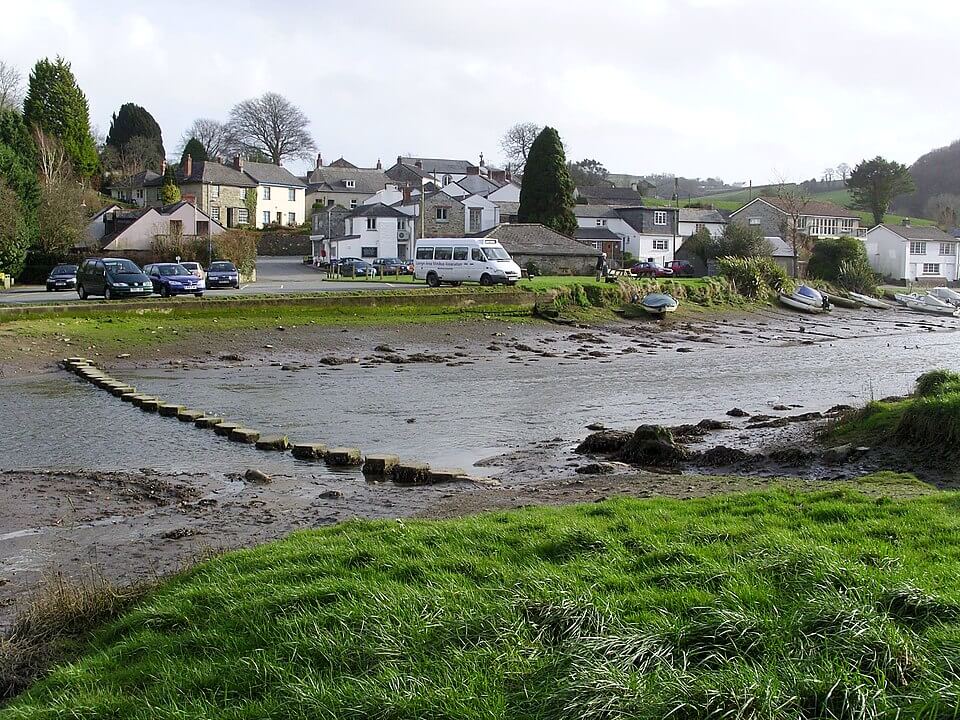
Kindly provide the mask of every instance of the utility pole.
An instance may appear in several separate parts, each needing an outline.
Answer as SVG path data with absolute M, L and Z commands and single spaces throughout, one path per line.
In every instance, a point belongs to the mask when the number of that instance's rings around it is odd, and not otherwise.
M 673 197 L 675 203 L 676 213 L 673 225 L 673 240 L 671 260 L 675 259 L 677 248 L 677 238 L 679 218 L 679 182 L 677 177 L 675 175 L 674 182 L 675 187 Z

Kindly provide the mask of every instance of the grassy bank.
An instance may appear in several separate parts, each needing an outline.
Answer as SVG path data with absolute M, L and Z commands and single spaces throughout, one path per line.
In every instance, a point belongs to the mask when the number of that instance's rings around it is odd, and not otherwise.
M 910 500 L 892 500 L 841 489 L 810 494 L 779 490 L 690 501 L 621 500 L 555 509 L 528 509 L 451 521 L 351 522 L 212 560 L 166 584 L 96 634 L 76 662 L 62 666 L 3 711 L 8 718 L 411 718 L 651 718 L 953 718 L 960 703 L 960 498 L 935 492 Z
M 931 451 L 938 455 L 955 453 L 960 441 L 960 374 L 944 370 L 935 370 L 919 376 L 914 394 L 909 398 L 870 402 L 864 407 L 846 415 L 828 431 L 828 439 L 872 446 L 895 445 L 922 451 Z

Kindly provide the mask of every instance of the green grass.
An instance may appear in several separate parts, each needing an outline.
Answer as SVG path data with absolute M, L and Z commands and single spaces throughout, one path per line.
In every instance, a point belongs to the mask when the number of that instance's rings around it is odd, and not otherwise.
M 85 649 L 6 707 L 4 718 L 285 718 L 418 719 L 523 718 L 533 720 L 683 719 L 802 720 L 817 718 L 956 718 L 960 700 L 960 497 L 936 492 L 905 501 L 837 489 L 807 494 L 784 489 L 688 501 L 623 499 L 557 509 L 527 509 L 448 521 L 358 521 L 294 535 L 281 542 L 219 557 L 167 583 L 93 635 Z

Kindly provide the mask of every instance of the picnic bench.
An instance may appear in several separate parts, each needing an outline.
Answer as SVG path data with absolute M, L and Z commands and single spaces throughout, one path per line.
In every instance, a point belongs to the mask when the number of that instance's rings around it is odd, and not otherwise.
M 609 269 L 604 278 L 606 282 L 611 283 L 615 282 L 621 278 L 632 278 L 634 277 L 629 268 L 620 268 L 616 269 Z

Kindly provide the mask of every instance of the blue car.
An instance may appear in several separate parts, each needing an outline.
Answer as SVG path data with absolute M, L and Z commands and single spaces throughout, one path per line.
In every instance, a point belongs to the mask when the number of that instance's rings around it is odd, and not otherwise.
M 239 273 L 236 267 L 232 262 L 226 261 L 214 261 L 208 267 L 206 273 L 205 285 L 206 289 L 225 288 L 230 288 L 239 289 L 240 285 L 240 278 Z
M 201 279 L 192 274 L 184 267 L 176 263 L 157 263 L 145 266 L 144 272 L 150 279 L 153 285 L 153 291 L 164 297 L 183 294 L 192 294 L 198 297 L 202 297 L 204 288 Z

